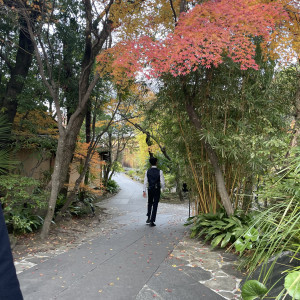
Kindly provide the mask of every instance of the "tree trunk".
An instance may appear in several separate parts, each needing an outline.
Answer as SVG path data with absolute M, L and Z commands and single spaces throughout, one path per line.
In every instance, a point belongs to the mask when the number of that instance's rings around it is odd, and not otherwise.
M 112 156 L 111 158 L 112 152 L 112 133 L 108 133 L 108 160 L 106 165 L 104 169 L 104 177 L 103 175 L 104 182 L 104 186 L 106 186 L 108 182 L 109 178 L 109 174 L 111 170 L 112 164 Z
M 46 76 L 45 71 L 50 72 L 50 69 L 44 69 L 42 59 L 37 44 L 34 45 L 41 75 L 43 80 L 54 100 L 58 117 L 59 129 L 60 133 L 56 155 L 55 169 L 52 175 L 52 184 L 50 197 L 47 214 L 44 223 L 41 234 L 41 238 L 46 238 L 49 232 L 50 226 L 54 215 L 54 211 L 57 199 L 58 193 L 65 181 L 69 167 L 69 165 L 73 155 L 78 135 L 86 113 L 88 99 L 99 78 L 99 74 L 95 74 L 93 79 L 90 81 L 96 56 L 102 48 L 112 29 L 112 23 L 109 19 L 103 23 L 103 28 L 94 43 L 92 43 L 92 31 L 93 27 L 92 8 L 90 0 L 83 0 L 86 15 L 85 46 L 81 67 L 81 71 L 78 83 L 78 87 L 79 91 L 78 96 L 78 105 L 75 111 L 70 118 L 66 128 L 63 127 L 63 122 L 60 110 L 60 104 L 56 95 L 57 91 L 56 83 L 52 79 L 48 82 L 48 78 L 52 78 L 52 76 Z M 32 39 L 34 39 L 32 28 L 29 29 Z M 30 21 L 27 17 L 27 25 L 30 26 Z
M 115 170 L 112 170 L 109 176 L 108 180 L 109 182 L 112 178 L 115 172 Z
M 8 123 L 12 124 L 17 111 L 18 103 L 17 96 L 22 92 L 27 75 L 32 62 L 32 56 L 34 51 L 34 47 L 30 37 L 27 32 L 27 28 L 25 20 L 20 20 L 20 24 L 19 41 L 15 64 L 11 70 L 11 75 L 8 83 L 7 84 L 6 91 L 4 96 L 1 100 L 2 110 L 4 107 L 8 122 Z
M 84 176 L 85 176 L 89 169 L 89 167 L 90 161 L 94 154 L 99 141 L 102 136 L 108 129 L 111 124 L 114 117 L 117 109 L 116 109 L 112 116 L 111 120 L 110 121 L 106 127 L 102 132 L 102 133 L 98 135 L 96 139 L 95 138 L 95 132 L 93 132 L 93 139 L 90 144 L 88 149 L 86 158 L 85 160 L 83 169 L 76 181 L 73 189 L 70 193 L 68 198 L 62 209 L 60 211 L 56 219 L 59 220 L 66 211 L 71 203 L 75 200 L 76 193 L 78 192 L 79 188 Z M 119 104 L 117 107 L 118 108 Z
M 87 106 L 87 110 L 85 120 L 86 138 L 86 143 L 90 143 L 91 141 L 91 100 L 89 99 Z M 84 181 L 85 185 L 88 185 L 89 181 L 89 170 L 88 168 L 85 174 L 85 178 Z
M 91 139 L 91 101 L 89 98 L 87 105 L 87 110 L 85 120 L 85 125 L 86 139 L 86 143 L 90 143 Z
M 51 190 L 47 213 L 44 222 L 41 233 L 41 238 L 44 239 L 47 237 L 49 232 L 55 209 L 57 199 L 59 190 L 60 190 L 60 183 L 61 165 L 64 159 L 63 158 L 63 154 L 65 146 L 64 140 L 63 138 L 59 138 L 54 168 L 52 175 L 51 182 Z
M 41 234 L 41 238 L 44 239 L 47 237 L 54 214 L 57 198 L 60 191 L 66 179 L 68 173 L 69 167 L 75 148 L 77 140 L 78 135 L 85 116 L 85 112 L 79 114 L 73 123 L 72 127 L 67 129 L 64 133 L 60 133 L 58 141 L 58 145 L 56 153 L 55 165 L 51 180 L 51 190 L 47 213 L 45 218 L 44 223 Z
M 150 158 L 154 157 L 154 154 L 151 152 L 150 147 L 152 146 L 151 137 L 149 132 L 146 132 L 146 143 L 148 147 L 148 151 L 149 155 Z
M 220 166 L 218 160 L 218 158 L 214 150 L 209 143 L 203 140 L 201 141 L 208 155 L 210 161 L 213 167 L 214 172 L 216 180 L 217 188 L 220 197 L 223 205 L 228 215 L 229 216 L 233 214 L 234 212 L 230 198 L 228 193 L 226 189 L 224 177 Z M 202 127 L 199 119 L 196 113 L 195 114 L 195 109 L 191 102 L 187 100 L 186 105 L 186 109 L 190 120 L 193 125 L 197 131 L 200 131 Z
M 85 176 L 88 169 L 89 164 L 92 150 L 89 152 L 86 158 L 86 160 L 84 164 L 84 167 L 82 171 L 76 181 L 73 189 L 70 193 L 68 197 L 66 202 L 60 211 L 56 219 L 56 220 L 60 220 L 63 215 L 66 211 L 70 205 L 75 199 L 76 193 L 78 192 L 79 188 L 84 176 Z
M 185 201 L 184 200 L 182 192 L 181 182 L 180 179 L 180 174 L 179 169 L 178 167 L 176 171 L 175 169 L 175 177 L 176 187 L 176 191 L 178 195 L 181 202 Z

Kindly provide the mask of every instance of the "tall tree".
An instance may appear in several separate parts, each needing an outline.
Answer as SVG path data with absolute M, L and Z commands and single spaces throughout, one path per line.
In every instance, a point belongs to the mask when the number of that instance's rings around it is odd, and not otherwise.
M 2 110 L 6 116 L 9 123 L 12 124 L 18 108 L 18 97 L 22 92 L 29 69 L 32 63 L 32 60 L 34 49 L 32 41 L 28 33 L 28 29 L 27 24 L 24 18 L 21 14 L 16 16 L 10 12 L 7 14 L 5 7 L 11 10 L 18 9 L 19 5 L 18 1 L 3 1 L 0 5 L 0 11 L 4 21 L 4 23 L 7 27 L 7 36 L 3 36 L 0 43 L 2 44 L 0 56 L 7 66 L 9 73 L 9 78 L 3 95 L 0 95 L 0 103 Z M 35 23 L 39 15 L 38 11 L 30 11 L 30 17 L 33 23 Z M 17 22 L 18 40 L 15 40 L 13 27 L 16 27 L 13 23 L 16 18 Z M 11 43 L 17 43 L 13 46 L 18 50 L 12 52 L 10 47 L 7 45 Z
M 180 75 L 183 92 L 183 98 L 185 102 L 185 109 L 194 128 L 200 133 L 203 129 L 201 114 L 197 113 L 194 101 L 194 96 L 189 87 L 189 83 L 185 76 L 203 66 L 208 69 L 216 68 L 223 63 L 225 56 L 240 65 L 241 71 L 249 68 L 258 69 L 258 65 L 255 60 L 256 43 L 253 37 L 261 37 L 264 43 L 271 41 L 274 33 L 278 32 L 276 25 L 283 21 L 288 21 L 289 17 L 282 4 L 278 2 L 267 3 L 254 0 L 237 0 L 231 1 L 220 1 L 207 1 L 197 5 L 185 13 L 181 14 L 172 34 L 167 35 L 165 39 L 160 38 L 157 42 L 151 36 L 145 36 L 119 45 L 110 55 L 114 55 L 115 59 L 112 65 L 116 68 L 120 67 L 128 75 L 136 74 L 136 72 L 144 71 L 150 75 L 158 77 L 168 73 L 176 77 Z M 229 216 L 234 212 L 228 193 L 219 159 L 213 146 L 206 140 L 202 138 L 201 142 L 208 155 L 214 170 L 219 196 Z M 207 77 L 214 73 L 207 71 Z M 145 70 L 145 61 L 149 68 Z M 173 16 L 176 18 L 176 11 Z
M 65 127 L 64 118 L 61 109 L 60 96 L 61 83 L 53 73 L 55 65 L 59 65 L 60 57 L 59 48 L 52 47 L 49 37 L 55 28 L 56 11 L 55 2 L 44 1 L 35 8 L 41 12 L 42 19 L 37 25 L 32 22 L 30 12 L 24 5 L 19 12 L 26 21 L 28 29 L 28 33 L 33 43 L 35 53 L 39 68 L 40 74 L 54 101 L 56 110 L 59 131 L 58 148 L 57 146 L 55 165 L 51 182 L 51 192 L 48 209 L 41 235 L 44 239 L 48 234 L 51 222 L 53 218 L 55 206 L 58 194 L 67 175 L 67 171 L 75 148 L 77 137 L 86 113 L 87 103 L 90 95 L 99 77 L 97 74 L 91 78 L 93 71 L 95 57 L 103 47 L 112 30 L 112 22 L 109 18 L 109 11 L 113 2 L 111 0 L 104 9 L 102 14 L 97 14 L 96 19 L 93 19 L 92 4 L 90 0 L 82 1 L 84 16 L 84 50 L 82 55 L 80 73 L 78 77 L 78 97 L 74 111 L 70 117 L 68 124 Z M 22 1 L 18 1 L 22 5 Z M 48 26 L 44 26 L 45 22 Z
M 98 1 L 82 0 L 78 11 L 83 13 L 83 19 L 77 20 L 81 27 L 83 39 L 81 38 L 82 48 L 79 72 L 75 76 L 78 89 L 77 97 L 74 104 L 72 113 L 69 117 L 67 124 L 66 124 L 61 104 L 61 98 L 63 86 L 58 67 L 62 65 L 62 53 L 63 45 L 68 46 L 66 43 L 62 43 L 57 34 L 57 29 L 61 21 L 59 13 L 62 6 L 56 6 L 56 1 L 43 1 L 33 8 L 40 12 L 41 17 L 37 23 L 33 23 L 30 14 L 24 5 L 18 11 L 24 18 L 28 27 L 28 32 L 32 41 L 34 46 L 36 59 L 39 67 L 39 71 L 45 85 L 49 91 L 55 105 L 59 131 L 58 148 L 57 146 L 55 165 L 51 181 L 51 192 L 48 209 L 41 235 L 43 239 L 47 236 L 54 213 L 55 206 L 58 194 L 66 178 L 67 172 L 75 147 L 77 137 L 87 111 L 87 104 L 93 89 L 97 83 L 99 77 L 99 73 L 94 73 L 95 61 L 96 56 L 105 48 L 109 46 L 112 30 L 119 27 L 124 23 L 129 24 L 132 17 L 132 12 L 140 11 L 139 10 L 144 1 L 130 2 L 118 2 L 114 3 L 114 0 L 110 0 L 100 4 Z M 21 5 L 24 1 L 17 1 Z

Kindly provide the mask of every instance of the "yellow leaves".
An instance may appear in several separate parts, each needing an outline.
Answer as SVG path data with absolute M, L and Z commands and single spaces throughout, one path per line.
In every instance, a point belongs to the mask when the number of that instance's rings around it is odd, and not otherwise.
M 149 156 L 148 149 L 148 147 L 145 140 L 146 138 L 145 134 L 144 134 L 140 132 L 136 135 L 136 138 L 138 142 L 139 146 L 139 150 L 137 154 L 137 157 L 140 165 L 143 165 Z
M 136 38 L 142 35 L 152 35 L 159 30 L 173 28 L 175 24 L 174 21 L 172 12 L 169 1 L 165 0 L 139 0 L 133 1 L 115 2 L 111 8 L 111 15 L 110 19 L 114 22 L 114 27 L 117 27 L 118 36 L 122 39 L 129 39 Z M 179 14 L 179 0 L 172 1 L 178 16 Z
M 285 64 L 293 61 L 300 58 L 300 8 L 296 1 L 292 0 L 277 0 L 277 2 L 283 4 L 287 12 L 289 17 L 289 21 L 278 22 L 276 29 L 272 34 L 271 39 L 271 43 L 268 44 L 264 43 L 264 49 L 268 50 L 268 55 L 274 59 L 278 59 Z
M 101 121 L 97 121 L 95 125 L 95 126 L 99 128 L 102 127 L 106 126 L 107 125 L 109 121 L 107 120 L 99 120 Z

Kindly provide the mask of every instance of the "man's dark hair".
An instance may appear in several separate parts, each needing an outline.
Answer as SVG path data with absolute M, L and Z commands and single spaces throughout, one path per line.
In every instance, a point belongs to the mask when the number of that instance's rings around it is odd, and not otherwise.
M 151 165 L 151 166 L 155 166 L 157 163 L 157 158 L 153 157 L 152 156 L 149 160 L 149 161 Z

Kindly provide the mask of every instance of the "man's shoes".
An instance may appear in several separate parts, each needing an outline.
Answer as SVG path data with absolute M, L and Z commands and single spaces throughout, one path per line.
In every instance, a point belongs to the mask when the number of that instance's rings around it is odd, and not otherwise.
M 157 225 L 153 222 L 150 222 L 150 227 L 153 227 Z
M 147 225 L 148 224 L 151 222 L 149 217 L 146 221 Z

